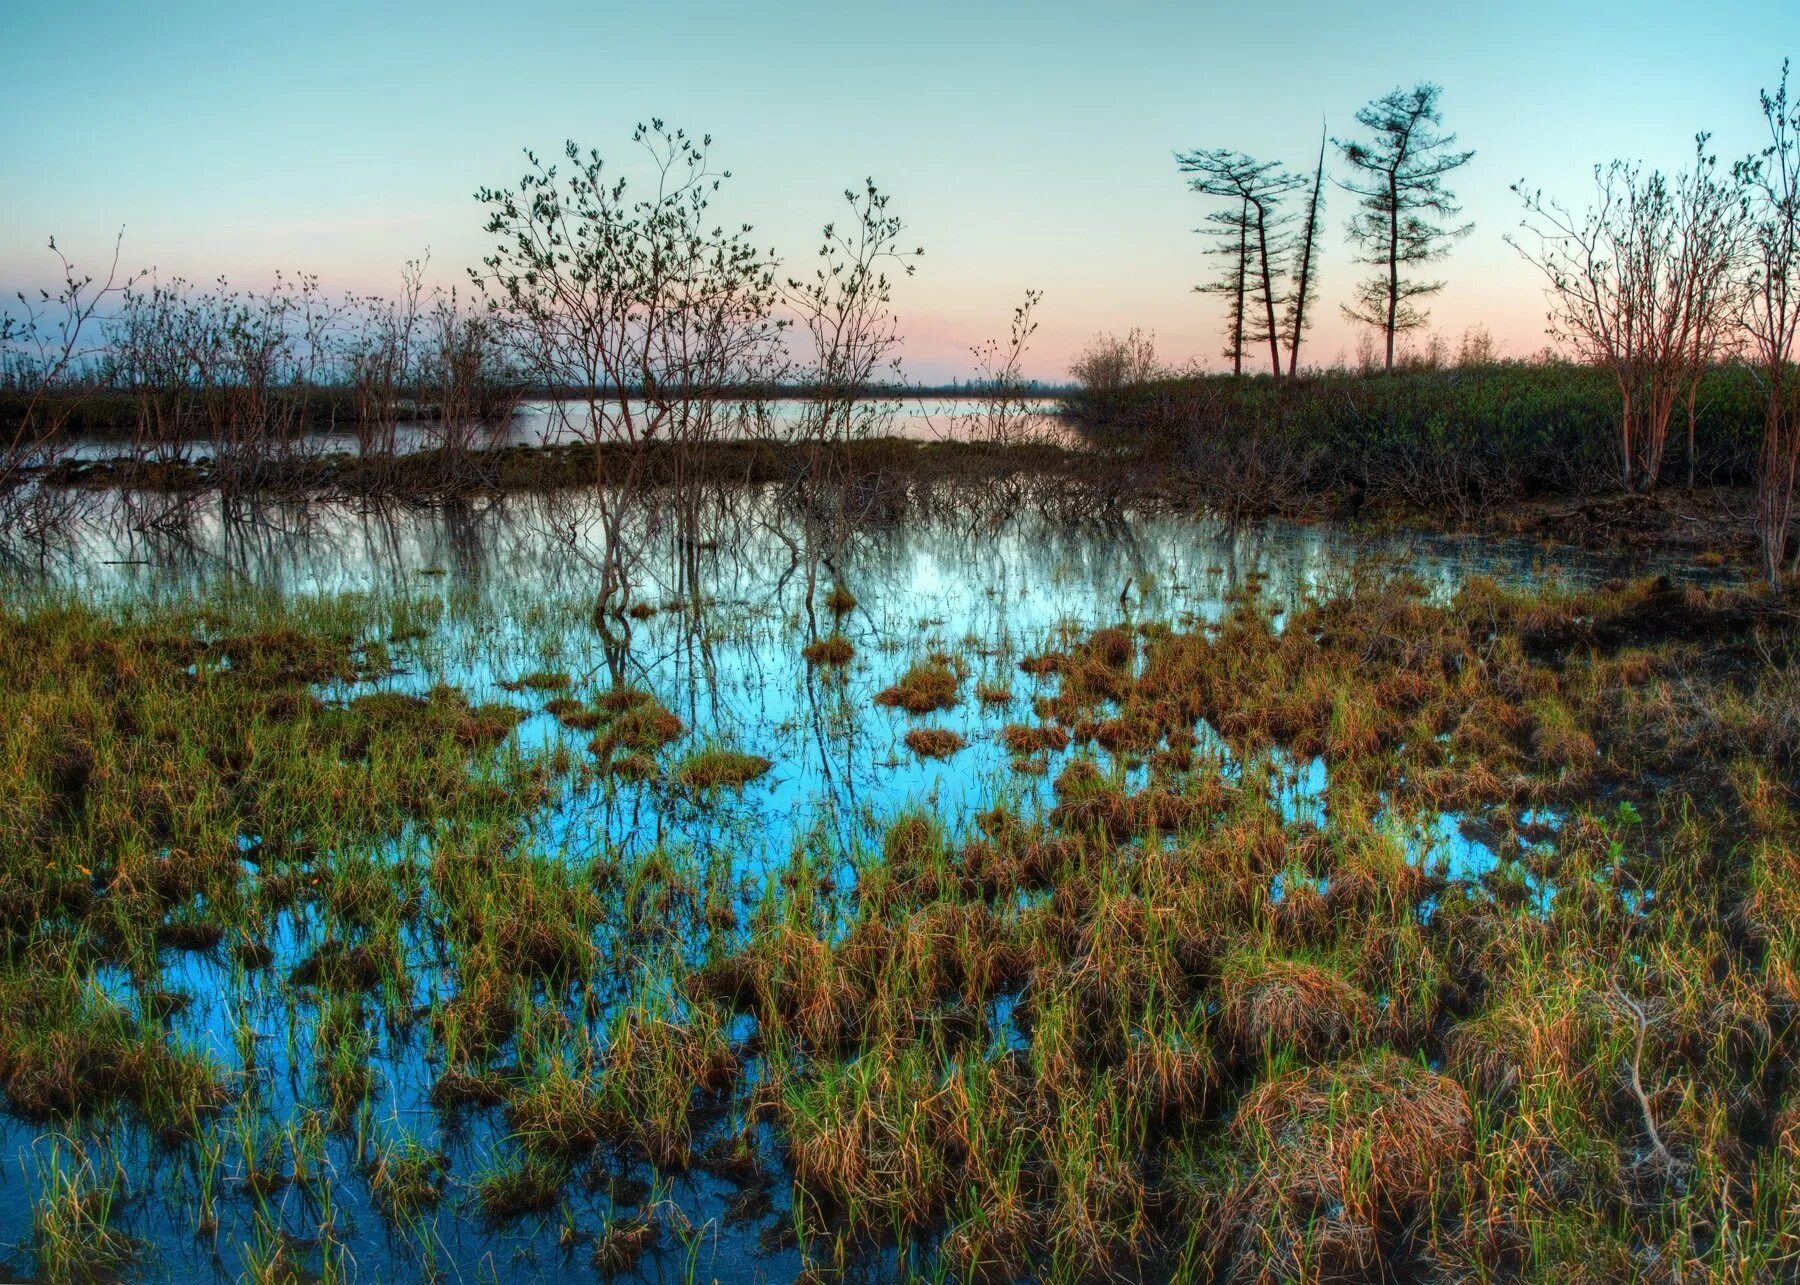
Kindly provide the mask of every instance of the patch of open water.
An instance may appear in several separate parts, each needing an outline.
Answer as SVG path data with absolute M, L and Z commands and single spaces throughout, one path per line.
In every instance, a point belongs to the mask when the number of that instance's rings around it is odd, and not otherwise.
M 1056 763 L 1038 777 L 1016 774 L 998 732 L 1009 722 L 1032 721 L 1031 699 L 1047 689 L 1016 666 L 1065 635 L 1124 620 L 1190 627 L 1220 619 L 1252 587 L 1277 608 L 1374 566 L 1406 571 L 1445 595 L 1476 574 L 1511 582 L 1590 582 L 1639 567 L 1529 545 L 1411 535 L 1363 538 L 1335 528 L 1269 523 L 1233 530 L 1206 519 L 1134 512 L 1070 516 L 1027 507 L 995 519 L 945 505 L 857 535 L 812 580 L 754 494 L 720 499 L 699 542 L 646 516 L 636 598 L 659 609 L 604 638 L 591 621 L 599 535 L 593 500 L 525 496 L 476 506 L 400 511 L 317 504 L 234 513 L 215 503 L 184 509 L 180 523 L 144 524 L 132 498 L 102 493 L 38 569 L 41 585 L 120 605 L 244 590 L 291 596 L 355 593 L 406 601 L 424 636 L 389 644 L 396 671 L 383 679 L 322 689 L 329 700 L 373 690 L 422 691 L 440 682 L 528 711 L 517 737 L 526 752 L 586 744 L 541 710 L 549 693 L 514 689 L 514 680 L 536 669 L 568 673 L 576 698 L 625 680 L 649 689 L 689 727 L 684 747 L 717 741 L 771 759 L 771 773 L 706 807 L 663 782 L 570 781 L 532 818 L 530 842 L 549 854 L 646 853 L 658 845 L 729 863 L 748 889 L 808 838 L 827 835 L 838 852 L 870 851 L 901 808 L 922 806 L 955 832 L 999 801 L 1027 814 L 1048 804 Z M 590 1231 L 641 1201 L 614 1205 L 612 1194 L 642 1182 L 679 1208 L 696 1230 L 689 1239 L 666 1235 L 642 1268 L 650 1276 L 750 1281 L 795 1275 L 800 1258 L 784 1241 L 785 1192 L 751 1212 L 734 1185 L 702 1169 L 661 1177 L 642 1162 L 614 1162 L 612 1187 L 570 1184 L 559 1212 L 488 1226 L 462 1190 L 507 1146 L 507 1125 L 497 1110 L 439 1113 L 430 1100 L 431 1064 L 421 1036 L 373 1022 L 377 1084 L 365 1128 L 381 1138 L 418 1137 L 447 1153 L 452 1191 L 439 1209 L 400 1231 L 375 1209 L 359 1169 L 372 1138 L 332 1134 L 317 1151 L 330 1180 L 248 1196 L 245 1140 L 295 1156 L 312 1145 L 292 1132 L 315 1091 L 308 1069 L 321 1002 L 276 981 L 318 936 L 311 911 L 278 924 L 276 969 L 256 974 L 206 952 L 166 950 L 162 985 L 192 997 L 171 1024 L 184 1039 L 262 1085 L 256 1120 L 221 1119 L 204 1144 L 225 1150 L 217 1234 L 193 1236 L 199 1176 L 186 1158 L 123 1126 L 108 1140 L 128 1183 L 117 1223 L 148 1246 L 139 1270 L 163 1278 L 236 1277 L 248 1246 L 273 1223 L 304 1246 L 331 1224 L 359 1275 L 374 1279 L 591 1277 L 585 1248 L 569 1248 L 566 1229 Z M 32 1202 L 54 1141 L 40 1126 L 0 1123 L 0 1256 L 29 1262 Z M 954 708 L 916 720 L 873 701 L 914 660 L 934 651 L 961 656 L 969 670 Z M 1413 836 L 1413 856 L 1474 878 L 1500 858 L 1460 817 L 1444 815 Z M 839 624 L 856 653 L 841 673 L 808 666 L 800 648 L 833 626 L 819 599 L 835 579 L 858 599 Z M 1320 760 L 1280 763 L 1289 815 L 1325 820 L 1326 766 Z M 428 941 L 408 942 L 420 965 L 402 1007 L 428 1004 L 455 984 Z M 902 740 L 921 724 L 959 732 L 969 746 L 945 761 L 918 758 Z M 1002 1001 L 989 1019 L 1002 1048 L 1022 1044 Z M 1009 690 L 1006 699 L 975 700 L 976 682 Z M 110 972 L 97 981 L 123 998 L 132 988 Z

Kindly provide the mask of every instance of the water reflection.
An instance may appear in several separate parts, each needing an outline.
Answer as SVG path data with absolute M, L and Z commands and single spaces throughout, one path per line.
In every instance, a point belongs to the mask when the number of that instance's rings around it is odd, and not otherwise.
M 998 796 L 1042 796 L 1046 780 L 1016 778 L 997 730 L 1029 715 L 1036 682 L 1016 670 L 1019 658 L 1054 645 L 1057 632 L 1111 622 L 1165 620 L 1182 629 L 1221 618 L 1236 596 L 1252 589 L 1278 608 L 1373 565 L 1407 570 L 1444 595 L 1477 572 L 1508 580 L 1591 580 L 1619 569 L 1593 557 L 1548 556 L 1535 546 L 1410 535 L 1359 538 L 1335 527 L 1273 523 L 1236 527 L 1184 515 L 1056 505 L 1054 493 L 983 514 L 976 495 L 952 491 L 919 498 L 901 519 L 858 530 L 827 569 L 814 568 L 771 489 L 717 488 L 680 523 L 652 497 L 635 507 L 628 534 L 638 552 L 634 599 L 655 614 L 595 624 L 590 609 L 602 536 L 594 499 L 585 492 L 497 497 L 425 508 L 309 503 L 259 505 L 143 494 L 95 493 L 58 542 L 35 551 L 33 579 L 101 601 L 187 599 L 242 588 L 288 596 L 348 593 L 427 600 L 443 613 L 444 627 L 381 686 L 412 690 L 443 682 L 533 709 L 520 734 L 528 745 L 548 744 L 560 731 L 537 698 L 501 686 L 534 668 L 568 672 L 578 697 L 624 681 L 648 687 L 691 728 L 693 743 L 724 742 L 771 759 L 777 768 L 744 796 L 742 826 L 760 857 L 780 859 L 812 826 L 887 815 L 907 801 L 926 801 L 952 820 Z M 933 651 L 958 655 L 970 668 L 960 704 L 924 722 L 960 733 L 970 747 L 945 762 L 918 759 L 901 742 L 915 720 L 872 701 L 914 659 Z M 574 842 L 639 841 L 643 787 L 608 787 L 603 797 L 571 797 L 555 827 Z M 835 575 L 858 600 L 840 626 L 857 655 L 841 673 L 807 665 L 801 648 L 831 626 L 816 598 Z M 975 682 L 1012 692 L 1009 700 L 974 701 Z M 715 841 L 710 823 L 697 821 L 693 842 Z
M 522 402 L 505 425 L 458 428 L 449 443 L 442 427 L 429 421 L 404 422 L 392 428 L 392 450 L 400 455 L 438 449 L 448 444 L 470 449 L 553 446 L 592 441 L 596 433 L 587 406 L 538 400 Z M 872 398 L 865 403 L 869 434 L 920 441 L 963 440 L 981 436 L 989 419 L 987 405 L 978 399 L 963 397 Z M 708 440 L 770 439 L 789 440 L 807 429 L 808 403 L 791 397 L 761 403 L 724 401 L 708 420 Z M 1030 399 L 1008 409 L 1010 434 L 1035 440 L 1067 442 L 1072 433 L 1057 416 L 1057 403 L 1050 399 Z M 81 433 L 58 445 L 57 457 L 79 463 L 130 457 L 134 448 L 127 433 Z M 354 428 L 302 432 L 285 444 L 284 450 L 303 456 L 358 453 L 362 439 Z M 146 459 L 198 461 L 212 458 L 216 449 L 210 441 L 197 438 L 142 447 Z M 632 401 L 632 413 L 640 419 L 647 418 L 648 403 Z
M 545 697 L 513 682 L 536 669 L 566 673 L 578 698 L 626 681 L 650 688 L 691 730 L 685 745 L 724 743 L 771 759 L 774 770 L 742 792 L 705 808 L 669 784 L 571 777 L 532 821 L 527 843 L 571 858 L 671 845 L 750 891 L 797 847 L 826 834 L 839 853 L 867 849 L 899 808 L 922 804 L 954 827 L 1001 799 L 1027 810 L 1045 801 L 1051 775 L 1018 775 L 996 733 L 1008 722 L 1029 720 L 1038 685 L 1016 663 L 1067 633 L 1117 621 L 1167 621 L 1182 629 L 1219 618 L 1252 589 L 1278 608 L 1375 565 L 1408 571 L 1444 595 L 1478 572 L 1507 580 L 1593 580 L 1621 569 L 1590 558 L 1552 558 L 1533 546 L 1400 535 L 1360 538 L 1336 528 L 1273 523 L 1237 528 L 1190 516 L 1120 507 L 1059 483 L 996 492 L 960 487 L 909 493 L 878 522 L 849 531 L 817 531 L 772 488 L 723 488 L 681 497 L 638 496 L 628 516 L 635 600 L 648 614 L 596 622 L 592 609 L 606 529 L 588 492 L 498 497 L 424 508 L 325 503 L 265 504 L 151 494 L 73 493 L 79 511 L 34 545 L 14 547 L 16 596 L 62 592 L 117 605 L 249 593 L 291 597 L 353 592 L 410 603 L 437 628 L 393 645 L 394 674 L 321 690 L 337 701 L 374 689 L 421 690 L 440 680 L 529 711 L 518 735 L 526 748 L 584 745 L 544 711 Z M 332 1137 L 323 1153 L 340 1177 L 328 1212 L 301 1183 L 281 1195 L 277 1222 L 300 1239 L 334 1218 L 348 1250 L 372 1277 L 524 1279 L 570 1267 L 556 1216 L 490 1228 L 463 1202 L 451 1201 L 405 1243 L 368 1203 L 356 1138 Z M 252 1132 L 286 1128 L 317 1093 L 307 1080 L 319 1015 L 274 980 L 249 976 L 210 954 L 168 951 L 161 984 L 195 997 L 175 1029 L 224 1065 L 262 1086 Z M 195 1242 L 186 1162 L 130 1128 L 111 1141 L 131 1180 L 130 1230 L 151 1244 L 150 1274 L 234 1277 L 255 1231 L 253 1201 L 225 1200 L 217 1238 Z M 380 1080 L 372 1117 L 382 1134 L 425 1133 L 448 1154 L 453 1182 L 468 1185 L 509 1144 L 499 1112 L 439 1114 L 429 1100 L 435 1066 L 423 1030 L 390 1030 L 374 1019 Z M 766 1243 L 786 1211 L 734 1223 L 723 1216 L 737 1190 L 699 1167 L 674 1178 L 667 1195 L 708 1231 L 697 1260 L 702 1276 L 742 1281 L 797 1273 L 798 1255 Z M 919 759 L 902 742 L 916 721 L 873 700 L 913 660 L 934 651 L 959 656 L 969 668 L 957 706 L 919 721 L 961 733 L 969 747 L 945 761 Z M 0 1213 L 0 1240 L 24 1245 L 45 1152 L 36 1129 L 10 1121 L 0 1142 L 24 1182 Z M 801 649 L 834 625 L 819 599 L 836 582 L 857 599 L 838 626 L 856 649 L 842 672 L 807 665 Z M 1292 763 L 1284 807 L 1322 821 L 1329 795 L 1322 762 Z M 408 941 L 419 962 L 405 1007 L 423 1005 L 455 984 L 435 942 Z M 319 939 L 319 911 L 311 906 L 281 919 L 272 942 L 282 971 Z M 612 1214 L 611 1189 L 574 1183 L 566 1193 L 571 1220 L 592 1229 Z M 608 986 L 628 994 L 635 955 L 665 944 L 610 943 Z M 1019 1044 L 1007 998 L 992 1016 L 1002 1043 Z M 688 1260 L 675 1243 L 649 1269 L 679 1275 Z M 611 1176 L 647 1182 L 649 1167 L 636 1161 Z M 248 1064 L 240 1049 L 245 1022 L 260 1053 Z M 126 977 L 98 979 L 127 998 Z M 1443 828 L 1427 839 L 1445 845 L 1460 837 Z M 974 699 L 976 682 L 1005 698 Z

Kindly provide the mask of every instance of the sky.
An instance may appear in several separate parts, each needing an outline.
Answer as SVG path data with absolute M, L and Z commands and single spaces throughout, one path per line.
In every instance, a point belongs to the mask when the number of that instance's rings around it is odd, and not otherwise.
M 449 285 L 487 249 L 474 190 L 517 180 L 524 146 L 554 154 L 569 137 L 629 163 L 633 124 L 654 116 L 713 138 L 712 160 L 733 174 L 714 208 L 803 268 L 849 187 L 872 175 L 926 255 L 896 293 L 908 377 L 933 381 L 971 373 L 970 345 L 1001 335 L 1027 288 L 1044 292 L 1026 373 L 1057 381 L 1090 335 L 1146 328 L 1166 362 L 1221 365 L 1222 300 L 1192 292 L 1211 267 L 1194 232 L 1209 208 L 1176 171 L 1175 151 L 1222 146 L 1309 168 L 1322 127 L 1348 137 L 1356 107 L 1400 85 L 1440 83 L 1445 127 L 1478 154 L 1452 183 L 1475 230 L 1436 271 L 1448 284 L 1432 305 L 1432 328 L 1453 346 L 1469 326 L 1485 326 L 1505 352 L 1526 356 L 1545 344 L 1542 283 L 1502 238 L 1520 222 L 1515 180 L 1584 203 L 1594 163 L 1620 156 L 1679 169 L 1702 128 L 1725 158 L 1760 144 L 1757 93 L 1800 48 L 1800 0 L 1362 3 L 981 3 L 782 3 L 307 3 L 7 3 L 0 7 L 0 81 L 11 89 L 0 147 L 0 287 L 6 292 L 51 281 L 50 235 L 82 268 L 104 267 L 121 227 L 123 266 L 260 288 L 279 270 L 316 272 L 329 289 L 393 292 L 403 263 L 430 249 L 433 279 Z M 1361 273 L 1343 233 L 1353 197 L 1329 190 L 1311 361 L 1354 356 L 1358 330 L 1337 312 Z

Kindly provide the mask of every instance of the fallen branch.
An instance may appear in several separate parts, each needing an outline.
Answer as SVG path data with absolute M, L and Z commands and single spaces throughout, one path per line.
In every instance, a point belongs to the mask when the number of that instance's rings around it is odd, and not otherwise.
M 1639 1104 L 1647 1134 L 1652 1146 L 1652 1156 L 1662 1168 L 1673 1171 L 1683 1167 L 1661 1139 L 1652 1105 L 1644 1089 L 1641 1076 L 1641 1066 L 1648 1029 L 1651 1023 L 1643 1007 L 1626 993 L 1615 979 L 1611 993 L 1630 1014 L 1637 1028 L 1635 1048 L 1628 1066 L 1630 1086 Z

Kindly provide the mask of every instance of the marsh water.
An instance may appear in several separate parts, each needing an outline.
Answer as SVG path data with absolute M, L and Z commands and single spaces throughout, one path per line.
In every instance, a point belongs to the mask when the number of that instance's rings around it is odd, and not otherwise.
M 910 441 L 962 441 L 994 436 L 997 420 L 1008 439 L 1066 442 L 1073 436 L 1052 399 L 1031 397 L 1000 402 L 946 395 L 867 399 L 857 411 L 859 437 L 892 437 Z M 450 444 L 472 449 L 555 446 L 621 437 L 619 409 L 604 406 L 598 424 L 587 405 L 538 399 L 522 401 L 504 424 L 464 426 L 449 442 L 441 425 L 421 420 L 406 420 L 393 427 L 391 449 L 399 455 L 431 450 Z M 767 401 L 722 400 L 686 417 L 695 424 L 686 431 L 712 440 L 789 440 L 807 431 L 811 404 L 795 398 L 774 398 Z M 54 454 L 59 459 L 78 462 L 106 461 L 129 454 L 128 436 L 114 432 L 81 434 L 59 441 Z M 357 453 L 363 444 L 356 425 L 303 430 L 286 448 L 304 457 Z M 195 461 L 209 458 L 215 447 L 198 437 L 146 447 L 151 458 Z M 657 417 L 647 403 L 634 399 L 627 404 L 639 432 Z M 671 429 L 664 425 L 658 435 L 667 439 Z
M 166 497 L 86 493 L 56 539 L 28 551 L 9 591 L 20 599 L 67 593 L 117 606 L 228 595 L 316 596 L 354 593 L 401 605 L 417 636 L 395 641 L 385 676 L 318 689 L 331 702 L 372 690 L 423 691 L 440 682 L 527 712 L 515 735 L 525 754 L 586 744 L 543 709 L 548 694 L 515 683 L 534 670 L 566 674 L 577 697 L 627 682 L 649 689 L 688 726 L 686 745 L 726 744 L 772 761 L 764 777 L 703 804 L 662 782 L 567 777 L 532 817 L 526 841 L 551 854 L 678 852 L 698 864 L 728 864 L 746 906 L 798 845 L 824 842 L 840 852 L 878 848 L 885 826 L 905 808 L 926 808 L 956 833 L 997 802 L 1028 813 L 1045 804 L 1054 772 L 1019 774 L 997 732 L 1029 716 L 1036 687 L 1016 663 L 1070 633 L 1121 621 L 1190 627 L 1219 618 L 1247 592 L 1279 605 L 1371 571 L 1405 571 L 1446 595 L 1471 576 L 1580 583 L 1645 569 L 1530 545 L 1277 523 L 1231 528 L 1203 517 L 1059 504 L 1054 497 L 1015 496 L 1005 505 L 947 492 L 842 539 L 822 564 L 803 557 L 765 492 L 738 488 L 705 495 L 697 529 L 646 510 L 638 519 L 634 600 L 655 611 L 595 627 L 599 516 L 592 496 L 522 496 L 447 507 L 384 509 L 320 503 L 243 509 Z M 190 1162 L 120 1122 L 103 1141 L 126 1185 L 114 1222 L 145 1246 L 137 1268 L 160 1279 L 233 1278 L 242 1270 L 258 1206 L 301 1246 L 333 1227 L 343 1270 L 364 1279 L 591 1279 L 592 1268 L 568 1235 L 652 1200 L 679 1207 L 693 1231 L 663 1238 L 639 1267 L 650 1278 L 788 1279 L 800 1270 L 782 1190 L 757 1204 L 703 1164 L 669 1175 L 622 1155 L 602 1162 L 613 1182 L 571 1183 L 558 1209 L 494 1226 L 475 1209 L 468 1186 L 510 1143 L 499 1110 L 442 1114 L 431 1104 L 430 1054 L 417 1030 L 384 1029 L 376 1046 L 376 1086 L 363 1131 L 423 1138 L 450 1157 L 448 1195 L 420 1224 L 398 1229 L 373 1206 L 350 1133 L 325 1140 L 323 1180 L 233 1199 L 230 1149 L 217 1233 L 195 1237 Z M 276 967 L 256 979 L 209 951 L 167 950 L 162 984 L 193 998 L 171 1021 L 177 1034 L 228 1070 L 242 1069 L 238 1024 L 247 1012 L 261 1047 L 259 1128 L 279 1134 L 309 1102 L 301 1061 L 317 1004 L 276 981 L 305 951 L 318 926 L 304 910 L 278 926 Z M 0 1126 L 0 1269 L 30 1269 L 33 1207 L 55 1130 L 10 1119 Z M 919 721 L 873 701 L 914 660 L 933 651 L 960 657 L 969 671 L 957 706 Z M 1432 818 L 1416 835 L 1420 858 L 1467 870 L 1495 857 L 1452 818 Z M 839 626 L 856 653 L 841 673 L 807 665 L 801 648 L 834 626 L 818 599 L 835 582 L 857 599 Z M 902 738 L 919 724 L 956 730 L 969 745 L 943 762 L 912 754 Z M 1322 807 L 1323 764 L 1284 763 L 1294 810 Z M 415 1003 L 426 1005 L 453 983 L 441 959 L 419 942 Z M 626 946 L 609 942 L 603 957 L 628 968 Z M 991 1015 L 999 1043 L 1009 1039 L 1004 1006 Z M 1201 727 L 1202 746 L 1226 760 L 1229 751 Z M 101 978 L 128 999 L 127 978 Z

